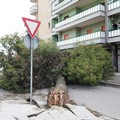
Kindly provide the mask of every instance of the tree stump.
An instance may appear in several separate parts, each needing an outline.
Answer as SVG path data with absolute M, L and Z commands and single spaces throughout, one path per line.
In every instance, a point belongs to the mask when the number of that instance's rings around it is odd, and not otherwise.
M 64 77 L 60 75 L 59 77 L 58 75 L 58 78 L 56 82 L 56 86 L 51 88 L 49 91 L 48 96 L 47 103 L 48 107 L 50 107 L 54 105 L 61 106 L 62 106 L 70 102 L 69 99 L 68 92 Z

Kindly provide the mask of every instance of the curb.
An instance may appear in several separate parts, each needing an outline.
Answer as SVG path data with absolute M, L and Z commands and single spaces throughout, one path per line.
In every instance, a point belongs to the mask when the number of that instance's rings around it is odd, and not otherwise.
M 102 85 L 112 87 L 120 88 L 120 84 L 112 83 L 102 81 L 102 82 L 99 83 Z

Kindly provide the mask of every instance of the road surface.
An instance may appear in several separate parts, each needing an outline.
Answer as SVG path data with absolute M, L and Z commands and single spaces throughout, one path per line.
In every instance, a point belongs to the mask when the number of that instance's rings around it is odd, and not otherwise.
M 116 88 L 104 86 L 91 87 L 85 86 L 69 86 L 68 92 L 69 91 L 70 98 L 76 102 L 76 103 L 80 105 L 84 105 L 91 109 L 96 111 L 102 114 L 110 117 L 115 118 L 120 120 L 120 88 Z

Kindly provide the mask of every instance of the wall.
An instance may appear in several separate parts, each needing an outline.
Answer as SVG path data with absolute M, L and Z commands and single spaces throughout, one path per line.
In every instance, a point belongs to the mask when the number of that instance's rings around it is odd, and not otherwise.
M 60 15 L 60 21 L 64 20 L 64 17 L 67 16 L 71 17 L 72 16 L 78 13 L 78 8 L 75 8 L 65 13 Z
M 38 12 L 38 18 L 37 18 L 40 22 L 41 20 L 41 24 L 38 32 L 39 37 L 43 39 L 46 39 L 51 37 L 51 31 L 52 27 L 51 18 L 51 1 L 53 0 L 38 0 L 38 3 L 37 4 L 39 5 Z
M 62 32 L 60 35 L 61 40 L 64 40 L 64 36 L 65 34 L 69 34 L 69 38 L 71 38 L 83 35 L 87 34 L 87 30 L 89 29 L 93 29 L 93 32 L 100 31 L 101 30 L 101 26 L 105 25 L 104 24 L 104 20 L 103 22 L 101 22 L 87 26 L 83 28 L 75 28 Z
M 77 7 L 64 13 L 65 14 L 60 14 L 59 18 L 60 16 L 60 20 L 59 21 L 65 20 L 64 19 L 64 17 L 67 16 L 71 17 L 72 16 L 78 13 L 90 8 L 96 5 L 97 4 L 104 2 L 104 0 L 96 0 L 96 1 L 90 4 L 85 7 L 86 6 L 79 8 Z
M 102 26 L 106 24 L 105 23 L 104 21 L 102 22 L 97 23 L 84 27 L 85 28 L 80 28 L 80 35 L 84 35 L 87 34 L 87 30 L 89 29 L 93 29 L 93 32 L 100 31 Z
M 81 12 L 90 8 L 98 4 L 103 3 L 104 3 L 104 0 L 97 0 L 95 1 L 94 1 L 86 6 L 79 8 L 79 12 Z
M 65 34 L 69 34 L 69 38 L 77 37 L 76 36 L 76 30 L 77 32 L 76 28 L 75 28 L 68 30 L 61 33 L 60 34 L 60 39 L 63 40 L 64 40 L 64 36 Z

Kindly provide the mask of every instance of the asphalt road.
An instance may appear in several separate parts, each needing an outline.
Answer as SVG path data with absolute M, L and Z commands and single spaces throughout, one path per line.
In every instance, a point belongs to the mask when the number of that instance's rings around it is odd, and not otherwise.
M 116 88 L 104 86 L 91 87 L 85 86 L 69 86 L 68 92 L 69 91 L 70 98 L 76 102 L 76 103 L 80 105 L 84 105 L 91 109 L 96 111 L 100 113 L 109 117 L 115 118 L 120 120 L 120 88 Z

